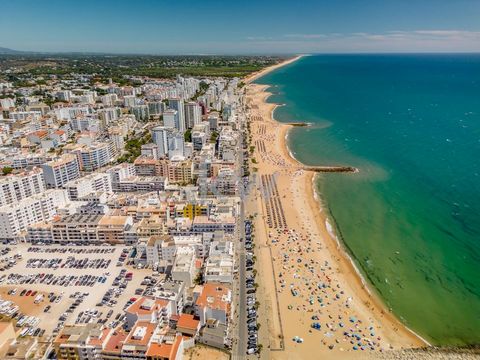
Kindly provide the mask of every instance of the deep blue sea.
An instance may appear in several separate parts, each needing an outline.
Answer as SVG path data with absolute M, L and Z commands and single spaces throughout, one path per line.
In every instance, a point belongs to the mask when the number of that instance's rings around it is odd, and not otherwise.
M 308 56 L 264 76 L 256 82 L 271 85 L 269 101 L 286 105 L 277 108 L 273 117 L 284 122 L 300 121 L 313 123 L 309 128 L 294 127 L 289 136 L 289 147 L 296 158 L 305 164 L 318 165 L 351 165 L 360 168 L 359 174 L 323 174 L 318 179 L 319 192 L 342 239 L 363 273 L 386 303 L 407 325 L 435 344 L 480 344 L 480 55 L 457 55 L 328 55 Z

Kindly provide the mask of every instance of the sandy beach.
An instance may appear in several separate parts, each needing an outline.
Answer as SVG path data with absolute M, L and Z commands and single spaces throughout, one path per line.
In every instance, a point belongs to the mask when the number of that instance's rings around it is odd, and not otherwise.
M 297 55 L 292 58 L 286 60 L 274 65 L 265 68 L 259 71 L 255 72 L 244 78 L 244 82 L 245 84 L 249 84 L 259 78 L 270 72 L 275 70 L 286 65 L 294 62 L 301 58 L 301 57 L 305 55 Z
M 247 103 L 250 108 L 250 125 L 251 145 L 255 147 L 252 166 L 255 182 L 255 189 L 250 195 L 247 211 L 254 216 L 259 293 L 261 308 L 266 314 L 259 320 L 264 328 L 263 348 L 268 358 L 279 359 L 348 358 L 374 358 L 381 353 L 395 349 L 424 347 L 427 343 L 407 329 L 393 314 L 388 311 L 380 299 L 367 288 L 343 248 L 338 242 L 314 191 L 314 176 L 326 176 L 303 170 L 302 165 L 290 156 L 286 140 L 291 125 L 281 124 L 273 119 L 272 114 L 276 105 L 266 103 L 266 98 L 270 95 L 266 90 L 266 86 L 250 83 L 261 75 L 300 58 L 296 57 L 285 62 L 266 69 L 247 78 Z

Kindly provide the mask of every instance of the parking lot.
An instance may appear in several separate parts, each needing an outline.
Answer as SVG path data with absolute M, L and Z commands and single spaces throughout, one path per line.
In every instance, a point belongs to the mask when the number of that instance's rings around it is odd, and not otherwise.
M 31 312 L 40 319 L 33 332 L 38 328 L 45 331 L 45 336 L 55 335 L 63 324 L 98 322 L 114 327 L 120 323 L 125 306 L 134 301 L 136 297 L 149 293 L 147 287 L 152 287 L 161 277 L 151 277 L 151 270 L 137 269 L 127 264 L 131 249 L 120 246 L 61 247 L 55 246 L 30 246 L 30 244 L 19 244 L 8 255 L 15 253 L 6 269 L 0 272 L 0 294 L 5 296 L 1 298 L 18 304 L 34 298 L 43 293 L 34 307 L 24 307 L 21 315 L 27 315 Z M 21 317 L 13 317 L 18 323 Z
M 246 318 L 248 334 L 247 339 L 247 345 L 246 354 L 255 354 L 258 350 L 258 337 L 257 314 L 256 287 L 255 279 L 256 273 L 253 268 L 254 264 L 253 244 L 252 233 L 252 226 L 251 222 L 247 220 L 245 223 L 245 249 L 247 250 L 245 258 L 245 268 L 246 272 L 245 276 L 246 298 Z

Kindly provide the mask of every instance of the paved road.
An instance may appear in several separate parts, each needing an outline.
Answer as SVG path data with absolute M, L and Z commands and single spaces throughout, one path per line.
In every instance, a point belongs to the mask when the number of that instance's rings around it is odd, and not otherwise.
M 246 299 L 245 252 L 244 244 L 245 238 L 245 194 L 243 181 L 241 181 L 239 185 L 240 209 L 238 231 L 239 240 L 237 250 L 239 262 L 239 271 L 238 282 L 239 290 L 237 328 L 238 332 L 236 340 L 236 345 L 233 349 L 233 359 L 242 359 L 246 358 L 246 337 L 247 333 L 246 320 Z M 238 168 L 240 172 L 239 178 L 241 179 L 242 169 L 244 159 L 242 146 L 240 145 L 238 160 Z

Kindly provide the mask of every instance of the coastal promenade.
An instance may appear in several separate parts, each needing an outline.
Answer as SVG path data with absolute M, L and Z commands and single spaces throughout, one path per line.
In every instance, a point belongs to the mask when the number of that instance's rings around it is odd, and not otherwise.
M 406 328 L 387 310 L 379 299 L 370 292 L 336 238 L 313 189 L 314 176 L 323 176 L 317 172 L 321 169 L 305 167 L 290 156 L 285 141 L 288 130 L 294 125 L 281 124 L 272 119 L 272 112 L 276 105 L 264 102 L 269 95 L 265 90 L 265 86 L 250 83 L 247 87 L 247 104 L 250 110 L 250 133 L 255 149 L 251 166 L 256 175 L 256 188 L 253 194 L 256 206 L 247 209 L 247 215 L 255 215 L 258 279 L 263 296 L 258 299 L 267 305 L 260 307 L 266 312 L 268 341 L 263 343 L 263 352 L 269 352 L 268 357 L 276 359 L 304 359 L 319 358 L 355 358 L 359 355 L 376 354 L 392 349 L 420 347 L 426 344 Z M 314 323 L 320 324 L 320 328 L 311 328 Z M 344 169 L 349 172 L 356 172 L 354 168 Z

